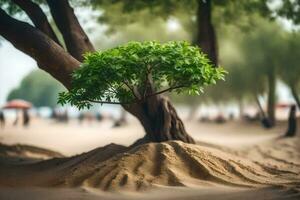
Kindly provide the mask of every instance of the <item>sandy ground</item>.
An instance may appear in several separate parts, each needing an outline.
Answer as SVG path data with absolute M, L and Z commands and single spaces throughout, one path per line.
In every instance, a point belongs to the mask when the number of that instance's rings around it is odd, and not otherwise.
M 124 145 L 130 145 L 137 139 L 142 137 L 144 132 L 139 122 L 129 117 L 130 123 L 124 127 L 120 128 L 112 128 L 113 124 L 112 120 L 106 120 L 102 122 L 85 122 L 80 124 L 75 120 L 70 121 L 68 124 L 59 123 L 49 120 L 45 120 L 33 119 L 30 127 L 24 128 L 21 126 L 13 126 L 11 121 L 9 121 L 4 129 L 0 129 L 0 142 L 7 144 L 14 144 L 18 143 L 31 145 L 45 148 L 57 151 L 67 156 L 78 154 L 112 143 Z M 223 125 L 212 123 L 200 123 L 196 121 L 186 121 L 185 124 L 187 130 L 196 140 L 218 145 L 227 146 L 233 148 L 238 148 L 244 146 L 256 144 L 256 143 L 270 140 L 285 132 L 286 128 L 281 122 L 276 128 L 269 130 L 264 129 L 259 126 L 259 124 L 252 124 L 241 122 L 229 122 Z
M 0 130 L 0 142 L 12 145 L 17 143 L 36 146 L 59 152 L 69 157 L 23 164 L 8 163 L 0 159 L 0 199 L 161 199 L 300 199 L 300 138 L 277 139 L 280 135 L 284 133 L 286 128 L 285 123 L 278 123 L 277 127 L 271 130 L 265 130 L 257 124 L 249 124 L 242 122 L 231 122 L 221 125 L 210 123 L 201 123 L 194 121 L 185 123 L 188 131 L 200 144 L 194 145 L 177 142 L 143 145 L 127 151 L 126 147 L 114 144 L 128 145 L 143 135 L 143 130 L 137 121 L 131 120 L 129 124 L 122 128 L 112 128 L 112 122 L 108 121 L 79 124 L 75 121 L 71 121 L 68 125 L 35 119 L 29 128 L 8 126 Z M 32 148 L 23 148 L 25 155 L 32 155 Z

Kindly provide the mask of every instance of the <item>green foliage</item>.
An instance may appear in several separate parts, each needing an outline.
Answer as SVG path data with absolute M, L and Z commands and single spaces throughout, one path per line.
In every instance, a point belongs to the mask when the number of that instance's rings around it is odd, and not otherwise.
M 299 62 L 300 54 L 299 50 L 300 46 L 300 33 L 287 33 L 285 39 L 285 46 L 282 47 L 281 52 L 282 52 L 281 61 L 279 68 L 279 73 L 280 77 L 288 86 L 296 88 L 300 86 L 300 81 L 299 77 L 300 71 L 300 66 Z
M 47 106 L 52 107 L 56 106 L 57 98 L 59 92 L 63 91 L 63 86 L 56 81 L 48 74 L 40 70 L 35 70 L 25 77 L 22 81 L 19 87 L 15 89 L 10 92 L 7 98 L 8 100 L 15 99 L 23 99 L 31 102 L 36 106 L 38 107 L 43 106 Z
M 87 4 L 92 5 L 94 9 L 99 9 L 103 11 L 99 19 L 101 23 L 107 24 L 110 31 L 122 30 L 122 28 L 134 23 L 149 24 L 154 19 L 160 18 L 166 20 L 172 17 L 176 18 L 187 31 L 193 34 L 197 29 L 197 25 L 195 17 L 197 11 L 199 0 L 150 0 L 89 0 Z M 217 1 L 212 1 L 212 15 L 214 24 L 234 24 L 243 27 L 251 27 L 252 23 L 250 25 L 251 20 L 248 20 L 242 17 L 251 14 L 256 13 L 263 16 L 269 16 L 269 11 L 265 1 L 251 0 L 219 0 Z
M 275 13 L 280 16 L 286 18 L 290 20 L 292 20 L 293 23 L 298 25 L 299 23 L 300 25 L 300 10 L 299 8 L 300 4 L 300 0 L 282 0 L 281 3 L 281 5 L 275 9 Z M 272 2 L 274 2 L 274 0 L 269 0 Z
M 75 71 L 73 75 L 72 90 L 60 94 L 59 103 L 64 104 L 68 102 L 75 105 L 79 108 L 90 107 L 92 102 L 129 104 L 144 100 L 149 97 L 163 92 L 172 91 L 179 93 L 185 92 L 189 94 L 199 95 L 205 85 L 215 84 L 217 80 L 224 79 L 225 71 L 221 68 L 214 68 L 204 54 L 196 47 L 191 46 L 186 42 L 170 42 L 163 44 L 153 41 L 148 42 L 132 42 L 109 50 L 86 54 L 82 67 Z M 148 90 L 150 84 L 155 88 L 150 95 Z M 139 98 L 136 91 L 141 95 Z

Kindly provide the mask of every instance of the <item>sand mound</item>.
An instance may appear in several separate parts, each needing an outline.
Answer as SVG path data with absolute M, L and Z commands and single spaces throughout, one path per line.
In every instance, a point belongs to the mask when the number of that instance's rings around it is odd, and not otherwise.
M 0 163 L 1 161 L 8 162 L 19 162 L 17 163 L 24 162 L 28 162 L 48 159 L 56 157 L 59 158 L 59 157 L 63 157 L 63 155 L 57 152 L 50 150 L 33 146 L 27 145 L 23 145 L 19 144 L 15 145 L 9 145 L 1 144 L 0 142 Z
M 156 186 L 206 186 L 220 184 L 225 185 L 251 187 L 255 187 L 271 185 L 292 185 L 299 184 L 299 177 L 293 172 L 274 169 L 212 148 L 172 141 L 165 143 L 152 143 L 139 146 L 127 151 L 126 147 L 113 144 L 105 147 L 96 149 L 90 152 L 69 158 L 55 159 L 34 164 L 30 164 L 22 166 L 0 168 L 0 186 L 63 186 L 71 187 L 78 186 L 85 186 L 98 188 L 104 190 L 140 190 Z

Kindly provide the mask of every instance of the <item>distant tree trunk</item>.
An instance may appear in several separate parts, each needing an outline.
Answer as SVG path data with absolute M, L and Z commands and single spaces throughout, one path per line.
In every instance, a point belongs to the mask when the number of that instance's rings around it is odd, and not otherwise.
M 264 128 L 271 128 L 273 126 L 271 121 L 270 120 L 267 116 L 259 100 L 257 95 L 255 93 L 255 100 L 258 106 L 260 113 L 260 118 L 261 124 L 262 124 Z
M 144 128 L 146 133 L 145 137 L 137 141 L 135 144 L 136 145 L 146 142 L 162 142 L 172 140 L 180 140 L 187 143 L 195 143 L 194 139 L 186 132 L 184 125 L 182 121 L 179 117 L 175 109 L 172 105 L 169 100 L 159 95 L 151 97 L 144 102 L 139 104 L 135 104 L 131 106 L 124 106 L 125 109 L 139 119 L 141 123 Z
M 291 92 L 296 102 L 299 109 L 300 109 L 300 100 L 298 94 L 294 85 L 290 85 Z
M 259 112 L 262 118 L 267 118 L 265 111 L 264 111 L 262 106 L 257 95 L 254 95 L 255 100 L 257 105 L 259 109 Z
M 292 105 L 290 109 L 290 111 L 288 121 L 288 129 L 285 135 L 285 137 L 292 137 L 296 135 L 297 128 L 296 113 L 296 106 L 294 105 Z
M 198 0 L 197 19 L 197 29 L 198 27 L 197 34 L 197 43 L 201 48 L 203 52 L 207 54 L 209 59 L 217 66 L 218 64 L 217 40 L 215 30 L 213 24 L 212 25 L 211 14 L 212 10 L 211 5 L 211 0 Z
M 267 107 L 268 119 L 270 120 L 271 126 L 274 126 L 275 124 L 275 103 L 276 95 L 275 91 L 276 89 L 276 81 L 275 70 L 271 70 L 268 75 L 268 100 Z

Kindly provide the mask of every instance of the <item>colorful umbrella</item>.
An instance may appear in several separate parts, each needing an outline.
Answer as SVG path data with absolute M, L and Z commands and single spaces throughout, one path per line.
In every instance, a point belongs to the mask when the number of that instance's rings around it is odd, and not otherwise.
M 32 104 L 31 103 L 24 100 L 18 99 L 14 99 L 16 100 L 12 100 L 6 103 L 7 104 L 2 107 L 5 109 L 28 109 L 32 107 Z

